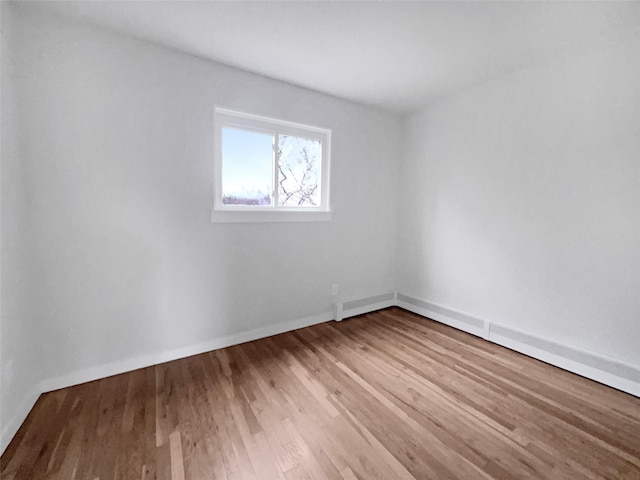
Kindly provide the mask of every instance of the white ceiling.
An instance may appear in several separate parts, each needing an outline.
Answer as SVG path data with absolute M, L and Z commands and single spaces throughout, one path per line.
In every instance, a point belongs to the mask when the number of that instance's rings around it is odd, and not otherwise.
M 362 103 L 401 113 L 410 112 L 436 99 L 483 82 L 494 76 L 516 69 L 613 29 L 637 28 L 640 24 L 640 2 L 490 2 L 486 1 L 440 2 L 330 2 L 166 1 L 66 2 L 46 1 L 37 6 L 193 54 L 277 79 Z

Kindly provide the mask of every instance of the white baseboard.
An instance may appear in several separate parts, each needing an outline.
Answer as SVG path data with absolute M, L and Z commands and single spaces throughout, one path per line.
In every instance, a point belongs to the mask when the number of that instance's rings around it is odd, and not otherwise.
M 397 306 L 418 314 L 480 337 L 518 352 L 638 397 L 640 397 L 640 367 L 612 358 L 553 341 L 504 325 L 431 303 L 421 299 L 397 293 Z
M 2 429 L 0 435 L 0 455 L 3 454 L 12 439 L 15 435 L 22 424 L 25 420 L 38 399 L 41 393 L 39 385 L 26 395 L 17 412 L 8 419 L 5 417 L 2 418 Z
M 452 327 L 483 338 L 487 338 L 487 333 L 486 321 L 471 316 L 451 309 L 447 309 L 438 305 L 399 293 L 397 295 L 397 306 L 417 314 L 437 321 Z
M 33 406 L 40 394 L 67 387 L 175 360 L 263 338 L 333 320 L 340 320 L 349 317 L 397 305 L 395 292 L 383 294 L 345 302 L 340 305 L 346 305 L 345 315 L 336 316 L 336 312 L 328 311 L 312 316 L 292 321 L 280 323 L 212 340 L 191 346 L 150 355 L 111 363 L 76 371 L 60 376 L 46 379 L 38 383 L 33 395 L 26 399 L 21 410 L 9 424 L 2 431 L 0 454 L 4 451 Z
M 396 306 L 493 342 L 545 362 L 636 396 L 640 397 L 640 367 L 590 352 L 557 343 L 490 321 L 396 292 L 390 292 L 363 298 L 337 303 L 335 312 L 324 312 L 313 316 L 272 325 L 212 340 L 191 346 L 81 370 L 39 382 L 34 389 L 24 400 L 19 411 L 7 422 L 3 421 L 3 427 L 0 436 L 0 454 L 2 454 L 39 397 L 43 393 L 170 361 L 179 359 L 333 320 L 339 320 L 385 308 Z
M 397 292 L 387 292 L 384 293 L 356 299 L 348 300 L 341 302 L 335 303 L 335 313 L 334 317 L 336 321 L 341 321 L 344 319 L 359 315 L 394 306 L 397 304 Z
M 333 312 L 328 311 L 317 315 L 287 322 L 280 323 L 207 341 L 199 344 L 141 357 L 111 363 L 77 371 L 61 376 L 44 380 L 39 384 L 41 392 L 47 392 L 139 369 L 235 345 L 329 321 L 334 319 Z
M 212 340 L 191 346 L 150 355 L 116 362 L 80 370 L 61 376 L 44 380 L 39 385 L 39 391 L 43 393 L 111 376 L 142 368 L 191 356 L 258 339 L 333 320 L 340 320 L 350 317 L 397 305 L 395 291 L 386 293 L 360 299 L 343 302 L 342 316 L 338 317 L 334 312 L 328 311 L 312 316 L 296 320 L 276 324 Z
M 23 401 L 20 409 L 8 422 L 2 421 L 3 426 L 0 439 L 0 455 L 2 454 L 33 407 L 40 394 L 55 390 L 159 364 L 262 338 L 329 321 L 334 319 L 334 312 L 328 311 L 313 316 L 267 326 L 236 334 L 215 339 L 191 346 L 150 355 L 111 363 L 76 371 L 60 376 L 43 380 L 37 384 L 33 391 Z
M 495 343 L 545 362 L 633 395 L 640 398 L 640 368 L 622 361 L 584 350 L 547 340 L 540 337 L 492 322 L 490 329 L 489 340 Z

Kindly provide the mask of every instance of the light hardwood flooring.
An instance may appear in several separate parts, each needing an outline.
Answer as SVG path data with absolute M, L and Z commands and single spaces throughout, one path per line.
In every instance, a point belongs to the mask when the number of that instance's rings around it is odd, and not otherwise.
M 45 394 L 41 398 L 2 457 L 0 471 L 1 480 L 64 479 L 112 479 L 401 480 L 424 479 L 640 479 L 640 399 L 609 388 L 395 307 L 338 323 L 331 322 Z

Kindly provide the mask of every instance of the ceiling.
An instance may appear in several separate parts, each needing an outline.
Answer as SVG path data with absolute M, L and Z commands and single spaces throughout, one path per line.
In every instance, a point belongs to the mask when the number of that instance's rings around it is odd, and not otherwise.
M 232 66 L 357 102 L 400 113 L 408 113 L 442 97 L 484 82 L 493 77 L 525 66 L 611 30 L 638 28 L 640 24 L 640 2 L 565 2 L 413 1 L 360 2 L 320 1 L 278 2 L 270 1 L 100 1 L 28 2 L 27 8 L 43 8 Z

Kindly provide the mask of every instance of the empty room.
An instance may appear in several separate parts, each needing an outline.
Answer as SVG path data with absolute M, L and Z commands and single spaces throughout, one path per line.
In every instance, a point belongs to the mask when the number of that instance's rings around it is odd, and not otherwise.
M 640 479 L 640 2 L 470 1 L 14 1 L 1 1 L 0 479 L 5 480 L 223 480 Z

